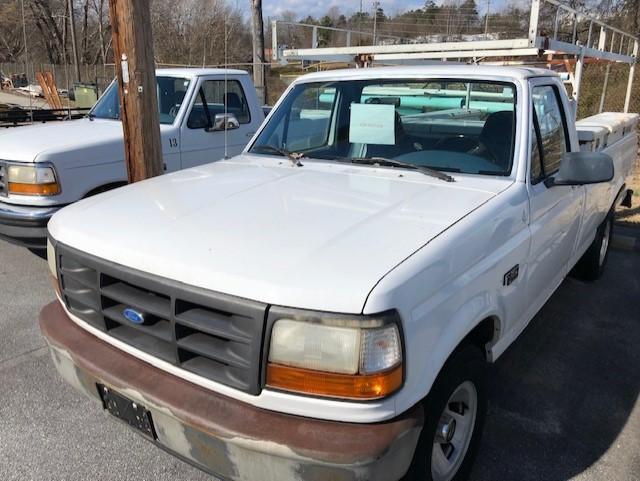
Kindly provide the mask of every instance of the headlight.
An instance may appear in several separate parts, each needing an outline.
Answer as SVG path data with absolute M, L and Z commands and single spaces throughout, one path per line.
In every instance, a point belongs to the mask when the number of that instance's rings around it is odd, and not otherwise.
M 19 165 L 21 164 L 9 164 L 7 171 L 8 192 L 11 194 L 28 195 L 39 195 L 44 196 L 60 194 L 60 187 L 57 181 L 53 166 L 33 164 Z
M 382 322 L 365 327 L 358 327 L 358 321 L 339 323 L 311 322 L 282 318 L 273 324 L 267 369 L 267 386 L 295 392 L 350 399 L 378 399 L 389 395 L 401 387 L 403 379 L 402 352 L 400 333 L 397 323 Z

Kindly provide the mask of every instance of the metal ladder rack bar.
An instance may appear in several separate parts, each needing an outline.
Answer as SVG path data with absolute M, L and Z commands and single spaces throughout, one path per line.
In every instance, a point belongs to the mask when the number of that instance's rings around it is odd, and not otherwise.
M 359 66 L 370 66 L 377 62 L 387 64 L 402 64 L 431 63 L 438 60 L 464 60 L 474 64 L 487 60 L 493 62 L 498 58 L 508 60 L 518 59 L 538 61 L 543 56 L 557 56 L 575 63 L 575 71 L 570 75 L 573 88 L 572 94 L 576 102 L 579 96 L 583 67 L 589 60 L 629 64 L 629 73 L 624 112 L 628 111 L 638 51 L 638 38 L 604 22 L 595 16 L 575 9 L 556 0 L 532 0 L 529 19 L 529 26 L 525 36 L 519 38 L 499 39 L 481 39 L 482 35 L 472 41 L 454 41 L 351 46 L 351 34 L 347 34 L 347 47 L 317 47 L 316 42 L 311 48 L 291 49 L 280 49 L 278 42 L 278 24 L 297 25 L 313 29 L 315 39 L 319 29 L 349 32 L 345 29 L 276 21 L 272 22 L 273 61 L 342 62 Z M 543 14 L 543 8 L 555 9 L 555 17 L 551 17 L 552 35 L 548 35 L 541 27 L 541 19 L 550 17 L 548 13 Z M 579 25 L 588 23 L 586 42 L 579 39 L 581 35 Z M 565 17 L 570 31 L 561 39 L 560 28 Z M 600 27 L 599 33 L 594 34 L 594 26 Z M 368 33 L 351 31 L 361 36 Z M 406 42 L 404 38 L 395 38 L 399 41 Z

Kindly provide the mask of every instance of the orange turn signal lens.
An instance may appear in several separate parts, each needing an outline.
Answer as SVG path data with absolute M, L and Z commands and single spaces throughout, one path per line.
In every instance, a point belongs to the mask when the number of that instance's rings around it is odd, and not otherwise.
M 8 187 L 9 193 L 13 194 L 30 195 L 42 195 L 44 196 L 60 194 L 60 187 L 57 182 L 40 184 L 19 183 L 9 182 Z
M 369 400 L 383 398 L 393 393 L 401 387 L 403 380 L 403 370 L 401 364 L 391 369 L 374 374 L 362 375 L 353 375 L 330 373 L 269 363 L 267 367 L 267 386 L 293 392 L 348 399 Z

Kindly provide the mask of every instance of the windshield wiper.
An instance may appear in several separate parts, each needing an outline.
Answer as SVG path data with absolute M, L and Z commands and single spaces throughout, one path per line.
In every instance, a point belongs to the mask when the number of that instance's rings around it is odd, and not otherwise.
M 348 159 L 353 163 L 358 164 L 373 165 L 408 168 L 415 170 L 429 176 L 448 182 L 455 182 L 455 179 L 451 176 L 441 171 L 427 167 L 393 159 L 389 159 L 382 157 L 355 157 Z
M 261 153 L 266 153 L 277 154 L 287 158 L 291 161 L 292 165 L 298 167 L 302 167 L 303 165 L 299 159 L 306 158 L 305 154 L 298 152 L 290 152 L 284 149 L 279 148 L 268 144 L 264 145 L 260 145 L 256 146 L 251 149 L 252 152 Z

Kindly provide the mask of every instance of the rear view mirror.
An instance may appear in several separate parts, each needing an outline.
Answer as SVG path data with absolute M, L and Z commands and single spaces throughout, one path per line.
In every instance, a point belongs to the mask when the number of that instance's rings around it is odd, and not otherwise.
M 212 132 L 228 130 L 238 129 L 240 126 L 239 122 L 234 114 L 230 113 L 219 113 L 221 114 L 216 114 L 213 121 L 213 125 L 206 129 L 207 132 Z
M 614 166 L 612 158 L 608 155 L 600 152 L 570 152 L 563 155 L 558 173 L 554 176 L 547 179 L 545 183 L 548 187 L 555 185 L 581 185 L 607 182 L 613 179 L 614 175 Z

